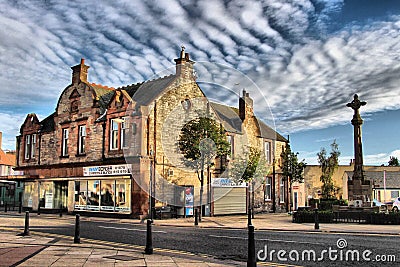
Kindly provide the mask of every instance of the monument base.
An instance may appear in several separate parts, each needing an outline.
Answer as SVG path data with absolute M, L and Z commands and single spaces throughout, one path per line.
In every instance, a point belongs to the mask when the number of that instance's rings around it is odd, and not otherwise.
M 349 180 L 348 183 L 348 195 L 349 205 L 353 204 L 362 207 L 369 207 L 371 206 L 372 198 L 372 185 L 370 180 L 365 180 L 363 181 L 358 179 L 356 180 Z

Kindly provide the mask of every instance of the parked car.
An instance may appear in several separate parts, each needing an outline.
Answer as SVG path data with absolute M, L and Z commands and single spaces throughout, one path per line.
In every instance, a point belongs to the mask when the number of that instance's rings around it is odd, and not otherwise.
M 397 212 L 400 210 L 400 197 L 399 197 L 395 199 L 393 203 L 392 210 L 392 211 Z

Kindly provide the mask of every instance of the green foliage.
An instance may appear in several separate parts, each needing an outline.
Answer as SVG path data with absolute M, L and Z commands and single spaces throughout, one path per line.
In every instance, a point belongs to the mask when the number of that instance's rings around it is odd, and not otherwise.
M 322 188 L 322 197 L 327 199 L 335 197 L 335 194 L 338 188 L 334 186 L 332 177 L 335 170 L 337 169 L 339 162 L 340 151 L 335 140 L 331 145 L 331 151 L 329 157 L 327 156 L 327 152 L 324 147 L 317 155 L 318 157 L 318 161 L 320 165 L 322 172 L 320 179 L 323 184 L 321 190 Z
M 230 145 L 223 130 L 214 119 L 206 117 L 200 117 L 186 123 L 181 131 L 178 143 L 180 151 L 183 153 L 185 160 L 184 162 L 186 166 L 191 167 L 197 171 L 203 170 L 205 165 L 211 166 L 216 156 L 223 156 L 230 153 Z
M 296 223 L 314 223 L 315 221 L 315 212 L 312 210 L 304 210 L 302 211 L 298 211 L 293 213 L 293 222 Z M 318 219 L 320 223 L 332 223 L 334 220 L 334 215 L 332 211 L 322 211 L 318 210 Z
M 388 163 L 388 166 L 400 166 L 400 165 L 399 161 L 397 157 L 390 156 L 390 159 Z
M 229 170 L 229 175 L 231 179 L 237 183 L 247 182 L 258 179 L 262 180 L 269 172 L 271 168 L 268 164 L 260 151 L 254 147 L 250 147 L 248 151 L 242 155 L 238 156 L 232 161 L 231 166 Z
M 291 152 L 291 148 L 289 143 L 287 143 L 286 146 L 285 150 L 283 151 L 281 155 L 282 161 L 282 172 L 283 176 L 288 178 L 290 182 L 291 183 L 296 182 L 296 181 L 301 183 L 304 182 L 304 170 L 306 166 L 304 159 L 300 162 L 299 163 L 298 157 L 298 153 Z

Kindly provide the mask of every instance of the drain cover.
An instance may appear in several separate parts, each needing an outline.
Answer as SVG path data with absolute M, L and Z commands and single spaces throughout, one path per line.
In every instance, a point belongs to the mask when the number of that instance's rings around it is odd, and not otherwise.
M 103 256 L 103 258 L 115 259 L 116 260 L 129 261 L 142 259 L 138 257 L 137 257 L 122 255 L 113 255 L 111 256 Z

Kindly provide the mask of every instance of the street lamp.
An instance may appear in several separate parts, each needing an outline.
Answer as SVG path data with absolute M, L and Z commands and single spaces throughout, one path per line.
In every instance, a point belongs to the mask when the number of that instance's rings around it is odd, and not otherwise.
M 150 150 L 150 168 L 149 187 L 149 202 L 148 215 L 146 233 L 146 241 L 145 254 L 153 254 L 152 235 L 153 212 L 152 209 L 152 190 L 153 170 L 153 150 Z

